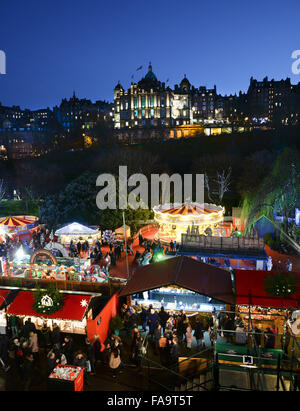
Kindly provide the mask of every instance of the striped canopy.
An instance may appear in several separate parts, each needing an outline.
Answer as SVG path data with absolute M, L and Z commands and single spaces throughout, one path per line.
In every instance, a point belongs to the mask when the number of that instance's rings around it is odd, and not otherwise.
M 163 210 L 160 212 L 175 215 L 186 215 L 190 214 L 195 215 L 208 214 L 216 211 L 214 210 L 208 210 L 208 209 L 204 207 L 200 207 L 199 205 L 187 204 L 183 204 L 183 205 L 165 210 Z
M 199 216 L 213 214 L 218 213 L 222 211 L 222 207 L 212 204 L 202 203 L 204 204 L 194 203 L 185 203 L 181 204 L 175 204 L 171 207 L 167 205 L 162 205 L 154 207 L 154 212 L 160 212 L 164 214 L 167 214 L 171 216 Z
M 11 217 L 6 217 L 0 218 L 0 225 L 3 225 L 9 227 L 17 227 L 34 223 L 37 219 L 36 217 L 26 216 L 9 216 Z

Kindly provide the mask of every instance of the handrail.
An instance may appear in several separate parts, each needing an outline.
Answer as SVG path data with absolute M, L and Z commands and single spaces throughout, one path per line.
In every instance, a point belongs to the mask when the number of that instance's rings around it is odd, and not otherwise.
M 185 380 L 186 384 L 191 383 L 191 387 L 201 386 L 210 381 L 211 380 L 207 381 L 201 383 L 195 384 L 193 380 L 194 378 L 200 374 L 199 371 L 194 374 L 190 375 L 189 378 L 173 370 L 177 365 L 178 367 L 178 362 L 172 364 L 168 367 L 166 367 L 159 363 L 147 357 L 144 356 L 146 355 L 139 354 L 140 358 L 141 356 L 143 361 L 144 360 L 148 362 L 148 367 L 150 362 L 151 363 L 159 368 L 164 370 L 184 380 Z M 207 348 L 206 349 L 199 352 L 184 359 L 184 360 L 180 361 L 180 365 L 181 364 L 191 359 L 196 358 L 202 358 L 200 357 L 195 357 L 202 353 L 207 351 L 211 351 L 211 349 Z M 158 382 L 152 378 L 148 376 L 148 378 L 152 380 Z M 165 388 L 167 388 L 161 384 L 159 382 L 157 383 Z M 210 368 L 210 364 L 209 366 L 205 368 L 205 370 L 209 368 Z M 147 338 L 143 341 L 147 340 L 147 344 L 148 344 L 148 338 Z M 148 333 L 147 337 L 150 335 Z
M 199 383 L 195 384 L 193 380 L 195 377 L 199 375 L 199 372 L 198 371 L 195 375 L 191 375 L 190 378 L 188 378 L 164 366 L 163 366 L 155 361 L 148 358 L 144 358 L 145 360 L 154 364 L 158 366 L 158 368 L 161 368 L 185 380 L 186 385 L 189 383 L 191 383 L 191 387 L 189 388 L 200 387 L 209 382 L 213 380 L 208 380 L 201 383 Z M 156 380 L 155 380 L 148 375 L 148 379 L 152 380 L 152 381 L 157 383 L 168 390 L 169 390 L 169 388 L 160 383 Z M 207 388 L 203 387 L 204 389 L 208 390 Z
M 206 352 L 211 352 L 212 349 L 210 348 L 205 348 L 205 349 L 194 354 L 190 356 L 185 358 L 184 360 L 180 361 L 180 365 L 181 364 L 191 359 L 198 358 L 202 358 L 198 355 L 205 353 Z M 178 364 L 176 362 L 172 364 L 171 364 L 170 368 L 174 367 Z

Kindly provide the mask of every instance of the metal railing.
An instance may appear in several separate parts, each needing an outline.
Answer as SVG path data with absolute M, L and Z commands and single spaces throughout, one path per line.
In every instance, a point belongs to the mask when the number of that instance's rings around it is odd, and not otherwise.
M 292 330 L 287 314 L 269 314 L 273 317 L 282 317 L 284 321 L 284 333 L 287 326 L 289 329 L 289 333 L 293 341 L 291 351 L 292 353 L 291 358 L 286 358 L 287 356 L 283 352 L 277 356 L 277 364 L 274 372 L 274 364 L 271 368 L 262 363 L 264 363 L 271 359 L 274 363 L 274 358 L 262 357 L 262 350 L 258 347 L 255 335 L 262 335 L 254 331 L 253 330 L 253 319 L 251 314 L 250 306 L 248 313 L 244 312 L 244 313 L 235 311 L 215 310 L 213 313 L 215 333 L 225 332 L 223 333 L 235 334 L 237 330 L 228 330 L 219 328 L 216 324 L 217 311 L 229 314 L 238 314 L 239 316 L 248 315 L 248 328 L 246 332 L 248 337 L 249 335 L 253 338 L 247 339 L 245 346 L 249 356 L 251 347 L 256 355 L 251 355 L 256 362 L 255 369 L 253 366 L 253 369 L 245 364 L 245 368 L 249 375 L 251 389 L 258 390 L 265 390 L 264 378 L 267 374 L 276 372 L 277 377 L 276 386 L 276 390 L 278 391 L 281 385 L 282 389 L 286 390 L 282 375 L 288 375 L 291 382 L 290 389 L 294 389 L 293 383 L 295 374 L 299 373 L 300 362 L 295 355 L 295 345 L 300 352 L 300 345 Z M 215 365 L 222 368 L 224 366 L 219 363 L 218 356 L 216 352 L 216 341 L 214 341 L 215 355 Z M 221 352 L 219 355 L 238 358 L 242 356 L 241 354 L 230 354 Z M 282 345 L 284 345 L 285 334 L 277 334 L 277 337 L 281 338 Z M 221 387 L 217 380 L 216 385 L 221 389 L 230 389 L 230 387 Z M 253 377 L 255 372 L 257 376 L 257 382 Z M 231 368 L 229 364 L 225 364 L 227 368 Z M 230 364 L 233 368 L 234 364 Z
M 157 369 L 161 370 L 172 376 L 177 378 L 177 380 L 184 384 L 187 389 L 191 390 L 195 388 L 201 388 L 205 390 L 209 390 L 204 386 L 212 381 L 213 383 L 212 379 L 206 380 L 200 383 L 195 383 L 194 379 L 200 375 L 206 372 L 211 369 L 211 364 L 209 364 L 200 371 L 202 372 L 197 372 L 188 376 L 189 377 L 185 376 L 177 371 L 179 365 L 182 366 L 182 364 L 196 358 L 201 358 L 206 359 L 202 356 L 207 353 L 211 353 L 211 349 L 207 348 L 187 357 L 183 360 L 172 363 L 167 366 L 165 366 L 152 359 L 149 358 L 149 333 L 147 332 L 144 339 L 143 343 L 146 350 L 146 354 L 140 354 L 143 362 L 146 362 L 147 366 L 147 376 L 148 380 L 158 385 L 162 388 L 168 391 L 174 391 L 174 383 L 170 386 L 166 385 L 154 378 L 150 375 L 151 365 Z M 208 364 L 210 359 L 207 359 Z

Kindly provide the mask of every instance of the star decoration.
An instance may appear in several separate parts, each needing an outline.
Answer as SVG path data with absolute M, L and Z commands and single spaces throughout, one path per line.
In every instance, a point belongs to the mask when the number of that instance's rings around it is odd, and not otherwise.
M 82 307 L 86 307 L 87 305 L 87 301 L 88 300 L 85 299 L 81 300 L 80 304 Z

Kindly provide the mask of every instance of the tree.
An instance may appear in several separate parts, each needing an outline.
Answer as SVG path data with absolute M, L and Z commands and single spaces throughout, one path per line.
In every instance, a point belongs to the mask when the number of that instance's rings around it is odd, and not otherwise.
M 300 165 L 299 152 L 290 148 L 285 148 L 277 157 L 270 173 L 264 178 L 259 187 L 244 197 L 243 212 L 244 218 L 247 218 L 247 229 L 249 229 L 262 214 L 274 221 L 274 215 L 279 215 L 284 217 L 283 232 L 288 233 L 288 219 L 294 212 L 296 207 L 299 207 L 300 191 Z
M 231 174 L 232 170 L 230 166 L 227 170 L 217 171 L 216 174 L 216 178 L 209 177 L 207 173 L 205 173 L 204 180 L 205 187 L 207 191 L 208 201 L 221 203 L 223 199 L 225 193 L 229 191 L 229 189 L 231 182 Z
M 112 209 L 98 210 L 96 203 L 96 197 L 99 190 L 96 186 L 97 173 L 85 172 L 79 177 L 67 185 L 64 189 L 53 195 L 47 196 L 44 202 L 40 208 L 40 219 L 51 227 L 56 229 L 59 225 L 69 223 L 73 221 L 77 221 L 87 225 L 99 225 L 102 230 L 107 229 L 115 229 L 119 227 L 123 224 L 122 213 L 125 211 L 126 224 L 130 226 L 133 231 L 136 231 L 139 225 L 137 221 L 150 219 L 154 216 L 151 210 L 138 209 L 134 210 L 130 208 L 126 210 Z

